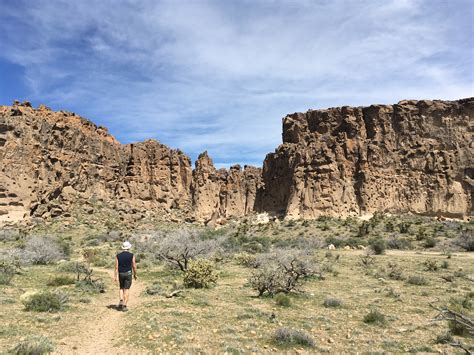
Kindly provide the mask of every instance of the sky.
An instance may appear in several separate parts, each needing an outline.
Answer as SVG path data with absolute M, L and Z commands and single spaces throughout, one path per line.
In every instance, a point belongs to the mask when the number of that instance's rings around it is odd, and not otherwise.
M 289 113 L 347 105 L 358 106 L 378 103 L 389 104 L 405 99 L 457 99 L 474 96 L 474 1 L 470 0 L 228 0 L 175 0 L 171 1 L 125 0 L 78 1 L 60 0 L 0 0 L 0 105 L 10 105 L 14 99 L 31 101 L 34 107 L 42 103 L 56 110 L 72 111 L 106 127 L 122 144 L 153 138 L 173 148 L 180 148 L 194 160 L 200 152 L 207 150 L 218 168 L 235 164 L 261 166 L 263 159 L 281 143 L 281 119 Z

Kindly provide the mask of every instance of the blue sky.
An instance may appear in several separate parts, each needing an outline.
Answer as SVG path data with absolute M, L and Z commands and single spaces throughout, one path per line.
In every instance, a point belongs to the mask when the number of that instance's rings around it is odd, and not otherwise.
M 403 99 L 455 99 L 474 96 L 473 0 L 373 0 L 369 1 L 331 0 L 310 0 L 144 1 L 0 0 L 0 104 L 10 104 L 15 99 L 31 101 L 34 105 L 45 104 L 53 108 L 73 111 L 105 126 L 123 143 L 153 138 L 174 148 L 180 148 L 194 159 L 201 151 L 208 150 L 217 166 L 228 166 L 235 163 L 261 165 L 266 153 L 273 151 L 281 141 L 281 118 L 291 112 L 345 105 L 368 105 L 374 103 L 394 103 Z

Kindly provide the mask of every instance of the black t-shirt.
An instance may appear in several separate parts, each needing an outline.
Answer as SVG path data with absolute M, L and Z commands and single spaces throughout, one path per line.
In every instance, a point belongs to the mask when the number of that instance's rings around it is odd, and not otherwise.
M 124 273 L 128 272 L 132 270 L 132 265 L 133 253 L 126 251 L 120 252 L 122 253 L 117 254 L 118 264 L 118 272 L 120 273 Z

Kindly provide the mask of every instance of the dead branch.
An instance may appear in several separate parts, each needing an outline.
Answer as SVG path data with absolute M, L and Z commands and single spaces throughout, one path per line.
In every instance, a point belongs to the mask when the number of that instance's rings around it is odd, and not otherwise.
M 167 295 L 166 294 L 166 298 L 170 298 L 178 296 L 182 293 L 183 290 L 176 290 L 174 291 L 173 291 Z
M 430 303 L 431 307 L 439 312 L 437 316 L 432 321 L 452 321 L 459 324 L 465 328 L 470 335 L 474 335 L 474 321 L 468 317 L 464 315 L 454 311 L 447 308 L 441 308 L 437 307 Z

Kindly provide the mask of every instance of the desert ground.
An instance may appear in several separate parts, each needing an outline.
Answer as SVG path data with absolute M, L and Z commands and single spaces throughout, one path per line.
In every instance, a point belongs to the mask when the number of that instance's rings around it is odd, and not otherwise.
M 449 309 L 469 320 L 473 319 L 474 285 L 473 222 L 441 221 L 426 217 L 377 215 L 368 220 L 323 218 L 313 221 L 271 221 L 261 224 L 250 218 L 211 228 L 191 224 L 158 222 L 142 227 L 121 229 L 120 223 L 105 226 L 98 222 L 51 222 L 26 229 L 15 226 L 4 226 L 2 230 L 2 271 L 0 303 L 0 352 L 93 354 L 102 353 L 282 353 L 382 353 L 386 352 L 463 353 L 474 350 L 473 337 L 468 328 L 440 317 L 440 310 Z M 115 307 L 118 302 L 118 287 L 113 281 L 114 256 L 124 239 L 130 240 L 138 262 L 138 280 L 133 282 L 128 312 L 120 312 Z M 288 276 L 281 271 L 289 260 L 294 261 L 300 276 L 287 288 L 273 285 L 269 279 Z M 185 271 L 180 270 L 170 256 L 180 253 L 185 245 L 189 245 L 190 263 Z M 197 244 L 204 251 L 193 256 Z

